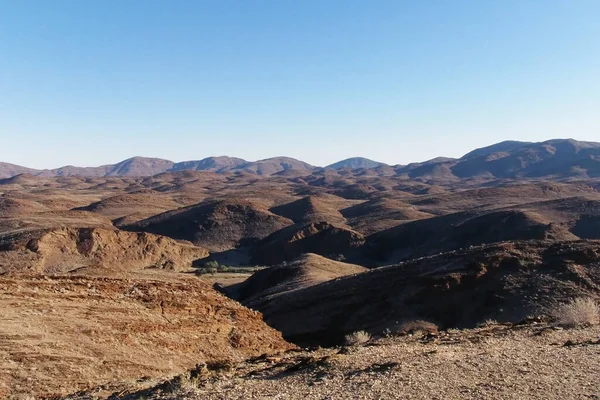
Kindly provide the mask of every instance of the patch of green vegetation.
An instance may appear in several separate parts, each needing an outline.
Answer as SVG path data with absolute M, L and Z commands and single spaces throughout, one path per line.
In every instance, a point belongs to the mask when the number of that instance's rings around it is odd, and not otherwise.
M 202 267 L 196 269 L 196 275 L 201 275 L 221 273 L 241 273 L 245 274 L 252 273 L 265 268 L 260 266 L 254 267 L 235 267 L 224 265 L 220 265 L 216 260 L 206 261 Z

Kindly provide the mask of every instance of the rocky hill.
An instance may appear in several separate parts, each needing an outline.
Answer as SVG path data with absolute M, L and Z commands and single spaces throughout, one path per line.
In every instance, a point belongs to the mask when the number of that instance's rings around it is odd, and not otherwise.
M 178 242 L 170 238 L 146 233 L 127 232 L 102 228 L 63 228 L 54 230 L 29 232 L 15 235 L 9 238 L 0 237 L 0 245 L 5 242 L 4 251 L 0 251 L 0 274 L 62 274 L 73 273 L 91 275 L 105 275 L 116 276 L 126 273 L 146 269 L 154 269 L 174 271 L 189 270 L 193 261 L 209 256 L 208 250 L 186 243 Z
M 286 292 L 270 300 L 248 302 L 256 309 L 263 313 L 268 324 L 282 331 L 286 338 L 297 343 L 339 343 L 345 334 L 359 330 L 378 333 L 399 328 L 403 322 L 422 320 L 432 322 L 441 328 L 452 327 L 471 327 L 488 319 L 515 323 L 531 315 L 546 314 L 557 304 L 576 297 L 600 298 L 600 242 L 592 241 L 558 242 L 523 241 L 481 246 L 414 260 L 401 264 L 378 268 L 364 273 L 334 280 L 297 290 Z
M 369 237 L 365 246 L 365 252 L 370 258 L 377 259 L 383 264 L 396 262 L 477 245 L 504 241 L 536 239 L 543 240 L 557 240 L 600 239 L 600 234 L 596 231 L 600 220 L 600 198 L 571 197 L 563 199 L 521 204 L 487 211 L 469 211 L 456 213 L 410 222 L 375 234 Z
M 281 334 L 265 324 L 260 315 L 223 296 L 198 279 L 151 280 L 78 277 L 11 277 L 1 276 L 0 281 L 0 307 L 3 311 L 0 327 L 0 398 L 63 398 L 67 394 L 98 386 L 109 388 L 117 382 L 140 382 L 181 373 L 203 363 L 222 365 L 265 354 L 287 350 L 293 347 L 282 339 Z
M 241 200 L 219 200 L 200 203 L 195 205 L 166 212 L 124 227 L 127 230 L 148 232 L 172 237 L 178 239 L 187 240 L 213 251 L 223 251 L 228 250 L 263 239 L 272 233 L 292 224 L 291 220 L 274 214 L 263 208 L 250 202 Z
M 292 291 L 311 286 L 337 278 L 365 272 L 366 268 L 356 265 L 336 261 L 311 253 L 306 253 L 292 261 L 258 271 L 242 283 L 226 288 L 227 294 L 231 297 L 248 305 L 258 302 L 271 301 L 279 295 Z
M 325 222 L 296 224 L 277 231 L 260 241 L 253 246 L 252 258 L 251 262 L 258 265 L 273 265 L 286 261 L 290 261 L 306 253 L 313 253 L 335 259 L 355 258 L 366 239 L 363 235 L 350 229 Z

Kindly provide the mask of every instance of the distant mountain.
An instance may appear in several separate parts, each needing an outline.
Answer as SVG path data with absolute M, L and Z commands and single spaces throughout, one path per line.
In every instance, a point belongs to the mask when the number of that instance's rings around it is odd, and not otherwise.
M 134 157 L 115 164 L 96 167 L 83 167 L 67 166 L 51 170 L 46 170 L 42 171 L 37 175 L 44 176 L 80 176 L 93 177 L 116 176 L 151 176 L 163 172 L 172 168 L 174 164 L 172 161 L 156 158 Z
M 196 171 L 209 171 L 221 173 L 240 171 L 252 174 L 267 176 L 287 171 L 311 172 L 317 168 L 302 161 L 287 157 L 278 157 L 250 162 L 236 157 L 219 156 L 221 157 L 209 157 L 201 160 L 187 161 L 176 163 L 172 161 L 156 158 L 134 157 L 117 163 L 95 167 L 84 167 L 66 166 L 50 170 L 37 170 L 7 163 L 0 163 L 0 180 L 23 174 L 29 174 L 42 177 L 67 176 L 101 177 L 118 176 L 151 176 L 163 173 L 191 170 Z
M 224 172 L 249 163 L 247 161 L 239 158 L 224 156 L 220 156 L 218 157 L 210 157 L 197 161 L 192 161 L 180 162 L 173 165 L 170 172 L 185 170 Z
M 276 158 L 271 158 L 248 163 L 237 167 L 234 169 L 242 170 L 260 175 L 273 175 L 273 174 L 288 170 L 300 170 L 311 171 L 317 169 L 314 166 L 299 160 L 287 157 L 274 157 Z
M 151 176 L 163 172 L 172 168 L 174 164 L 172 161 L 162 159 L 154 158 L 135 157 L 114 165 L 106 175 L 109 176 Z
M 0 162 L 0 179 L 10 178 L 17 175 L 24 174 L 36 174 L 40 171 L 8 163 Z
M 557 139 L 537 143 L 510 141 L 503 142 L 469 152 L 458 160 L 438 158 L 427 162 L 410 164 L 396 169 L 397 174 L 405 174 L 408 178 L 417 179 L 431 183 L 446 183 L 468 179 L 481 179 L 485 180 L 502 179 L 583 179 L 600 177 L 600 143 L 576 141 L 572 139 Z
M 324 167 L 330 169 L 336 169 L 336 170 L 345 168 L 356 169 L 363 168 L 368 169 L 375 168 L 388 165 L 386 164 L 361 157 L 352 157 L 354 158 L 349 158 L 332 164 Z
M 461 158 L 456 164 L 451 166 L 450 169 L 454 175 L 460 178 L 468 178 L 478 176 L 488 176 L 498 178 L 559 178 L 576 177 L 581 178 L 600 177 L 600 143 L 586 142 L 579 142 L 572 139 L 558 139 L 537 143 L 503 142 L 499 144 L 474 151 Z
M 502 152 L 508 152 L 513 151 L 521 147 L 532 144 L 531 142 L 509 141 L 504 141 L 499 143 L 489 146 L 482 148 L 476 149 L 465 155 L 460 159 L 468 159 L 476 157 L 488 155 L 493 153 Z
M 359 157 L 351 158 L 334 163 L 322 169 L 299 160 L 287 157 L 277 157 L 255 161 L 248 161 L 238 158 L 224 156 L 207 158 L 200 160 L 175 163 L 171 161 L 157 158 L 134 157 L 115 164 L 92 167 L 81 167 L 67 166 L 51 170 L 37 170 L 6 163 L 0 163 L 0 180 L 22 174 L 29 174 L 42 177 L 67 176 L 103 177 L 108 176 L 152 176 L 161 173 L 183 171 L 210 171 L 218 173 L 236 172 L 264 176 L 292 176 L 323 175 L 323 179 L 338 180 L 357 169 L 368 170 L 360 172 L 366 176 L 396 176 L 407 179 L 412 179 L 431 184 L 445 184 L 469 179 L 486 180 L 532 178 L 560 180 L 565 179 L 600 178 L 600 143 L 590 142 L 582 142 L 571 139 L 556 139 L 538 143 L 507 141 L 471 151 L 459 159 L 439 157 L 428 161 L 403 165 L 389 166 L 383 163 Z

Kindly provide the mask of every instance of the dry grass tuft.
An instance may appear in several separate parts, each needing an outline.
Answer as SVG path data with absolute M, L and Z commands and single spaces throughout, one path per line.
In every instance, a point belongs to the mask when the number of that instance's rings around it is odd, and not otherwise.
M 368 332 L 362 331 L 357 331 L 352 333 L 345 336 L 345 344 L 349 346 L 356 346 L 364 344 L 370 341 L 371 340 L 371 336 Z
M 486 320 L 478 324 L 477 326 L 483 328 L 487 328 L 499 325 L 498 321 L 497 321 L 493 319 L 486 319 Z
M 595 325 L 600 324 L 600 307 L 592 298 L 577 298 L 568 303 L 563 304 L 552 311 L 552 315 L 560 325 L 568 327 L 575 327 Z
M 198 376 L 194 374 L 190 371 L 188 371 L 178 377 L 177 381 L 177 385 L 180 389 L 190 391 L 194 390 L 198 388 L 200 384 L 200 380 Z

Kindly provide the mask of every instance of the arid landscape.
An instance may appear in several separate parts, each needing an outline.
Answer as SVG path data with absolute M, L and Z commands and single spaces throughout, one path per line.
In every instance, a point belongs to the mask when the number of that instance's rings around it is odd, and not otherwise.
M 0 398 L 139 399 L 283 399 L 600 398 L 600 339 L 598 307 L 600 300 L 600 144 L 567 139 L 537 143 L 505 142 L 472 151 L 460 159 L 440 158 L 410 165 L 391 165 L 356 157 L 321 168 L 285 156 L 252 162 L 229 156 L 182 162 L 136 157 L 114 165 L 37 170 L 0 162 Z

